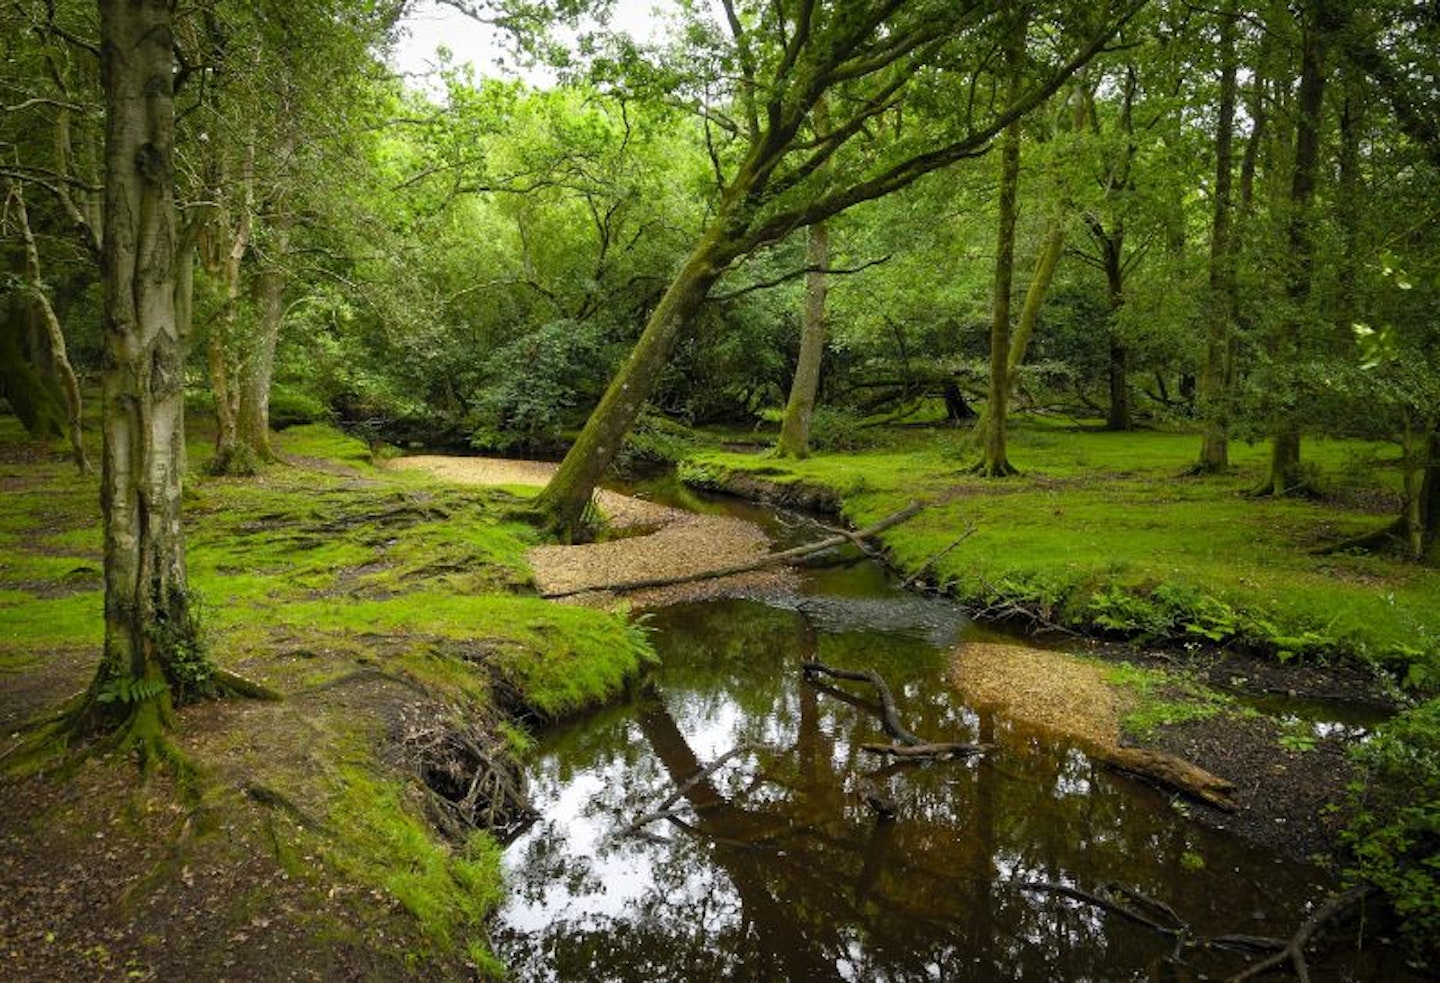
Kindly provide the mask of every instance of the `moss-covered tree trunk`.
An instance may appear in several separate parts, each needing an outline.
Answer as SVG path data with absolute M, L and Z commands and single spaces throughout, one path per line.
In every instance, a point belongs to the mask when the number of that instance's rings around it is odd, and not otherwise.
M 101 664 L 76 721 L 81 728 L 119 728 L 125 740 L 134 742 L 144 760 L 161 747 L 175 692 L 204 682 L 204 669 L 190 609 L 181 521 L 181 485 L 185 467 L 182 318 L 177 317 L 177 285 L 186 279 L 176 266 L 189 251 L 181 247 L 173 194 L 173 4 L 151 0 L 100 0 L 103 81 L 106 113 L 105 198 L 102 261 L 106 358 L 103 376 L 103 450 L 102 495 L 105 583 L 105 637 Z
M 1307 10 L 1302 27 L 1301 76 L 1296 98 L 1297 121 L 1287 222 L 1286 293 L 1288 308 L 1272 342 L 1270 354 L 1279 374 L 1276 384 L 1289 391 L 1280 394 L 1284 408 L 1278 412 L 1273 431 L 1269 473 L 1259 492 L 1276 496 L 1306 493 L 1311 490 L 1301 467 L 1301 426 L 1296 407 L 1303 402 L 1298 368 L 1304 355 L 1307 317 L 1313 278 L 1314 248 L 1313 205 L 1320 168 L 1320 146 L 1325 84 L 1324 50 L 1316 22 L 1322 19 L 1324 0 L 1318 0 Z
M 1403 524 L 1407 550 L 1413 560 L 1430 559 L 1440 538 L 1440 419 L 1430 418 L 1414 429 L 1407 424 L 1405 453 L 1406 463 L 1405 486 L 1406 497 Z
M 284 295 L 285 275 L 278 261 L 288 250 L 289 236 L 279 220 L 271 223 L 271 255 L 265 266 L 256 276 L 254 288 L 257 320 L 253 349 L 242 376 L 238 412 L 238 442 L 255 462 L 269 462 L 275 458 L 270 441 L 270 393 L 273 382 L 275 358 L 284 312 Z
M 777 446 L 777 454 L 782 457 L 806 458 L 809 454 L 811 421 L 817 396 L 826 341 L 825 316 L 827 285 L 826 268 L 829 262 L 829 239 L 827 225 L 822 222 L 809 227 L 807 237 L 807 265 L 809 269 L 805 283 L 805 304 L 797 364 L 785 410 Z
M 1004 129 L 1000 143 L 1000 167 L 997 210 L 997 231 L 990 338 L 990 360 L 986 410 L 977 431 L 981 458 L 976 470 L 985 477 L 1003 477 L 1016 473 L 1009 461 L 1006 443 L 1010 386 L 1009 362 L 1011 343 L 1011 298 L 1013 283 L 1018 184 L 1019 178 L 1021 127 L 1018 118 Z M 1024 54 L 1026 19 L 1020 7 L 1010 11 L 1005 44 L 1008 96 L 1012 101 L 1017 97 L 1023 83 L 1021 69 Z
M 593 491 L 613 460 L 622 441 L 632 427 L 682 331 L 697 314 L 713 284 L 734 254 L 726 248 L 733 245 L 724 237 L 724 222 L 717 221 L 698 243 L 648 319 L 646 327 L 554 475 L 534 503 L 545 525 L 563 537 L 572 537 L 582 530 Z
M 205 233 L 207 245 L 204 251 L 207 268 L 224 286 L 224 308 L 211 326 L 207 348 L 207 361 L 217 424 L 215 454 L 209 469 L 216 474 L 244 475 L 255 473 L 257 463 L 250 447 L 241 437 L 242 404 L 252 355 L 249 332 L 242 328 L 241 308 L 243 292 L 242 266 L 250 247 L 253 223 L 254 141 L 248 145 L 238 188 L 237 215 L 227 204 L 216 207 Z M 233 196 L 232 189 L 221 186 L 212 193 L 221 200 Z
M 1232 241 L 1233 134 L 1236 109 L 1238 63 L 1236 52 L 1237 14 L 1232 6 L 1220 13 L 1219 52 L 1221 72 L 1215 143 L 1215 179 L 1210 243 L 1206 348 L 1199 379 L 1202 422 L 1202 444 L 1196 470 L 1202 473 L 1217 473 L 1228 469 L 1229 408 L 1233 378 L 1232 350 L 1237 302 Z
M 1122 233 L 1118 233 L 1112 248 L 1105 251 L 1105 267 L 1110 309 L 1109 320 L 1109 347 L 1108 370 L 1109 397 L 1105 429 L 1112 431 L 1128 431 L 1132 425 L 1127 379 L 1128 371 L 1128 352 L 1119 331 L 1119 314 L 1124 302 L 1124 271 L 1121 256 Z

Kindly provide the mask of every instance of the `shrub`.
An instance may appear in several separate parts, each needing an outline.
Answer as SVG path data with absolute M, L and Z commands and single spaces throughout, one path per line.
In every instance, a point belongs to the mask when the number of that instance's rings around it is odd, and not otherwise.
M 876 439 L 874 432 L 866 429 L 858 416 L 847 410 L 826 406 L 817 406 L 813 412 L 811 421 L 810 442 L 812 449 L 820 451 L 858 451 L 874 446 Z
M 1349 824 L 1341 837 L 1353 855 L 1352 877 L 1374 884 L 1385 892 L 1402 921 L 1402 932 L 1420 956 L 1434 961 L 1440 954 L 1440 699 L 1433 699 L 1392 719 L 1353 752 L 1363 774 L 1351 787 Z

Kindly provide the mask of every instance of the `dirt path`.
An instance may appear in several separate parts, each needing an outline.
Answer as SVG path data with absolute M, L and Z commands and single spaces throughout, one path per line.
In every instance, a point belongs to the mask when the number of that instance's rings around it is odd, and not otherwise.
M 609 520 L 611 530 L 625 537 L 592 544 L 536 547 L 526 554 L 542 593 L 582 591 L 566 599 L 578 603 L 605 604 L 615 597 L 604 585 L 623 581 L 685 575 L 726 568 L 755 559 L 769 550 L 769 539 L 756 524 L 736 518 L 692 513 L 602 489 L 597 496 L 598 504 Z M 444 480 L 473 485 L 544 485 L 557 467 L 545 462 L 423 455 L 395 459 L 389 466 L 424 470 Z M 783 591 L 794 585 L 794 574 L 781 568 L 627 594 L 636 607 L 648 607 L 716 596 Z

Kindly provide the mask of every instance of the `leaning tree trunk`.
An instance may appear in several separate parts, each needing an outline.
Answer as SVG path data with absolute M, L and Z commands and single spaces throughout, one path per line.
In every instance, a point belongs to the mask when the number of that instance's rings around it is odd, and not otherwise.
M 785 411 L 777 447 L 778 457 L 806 458 L 809 454 L 810 427 L 820 379 L 820 373 L 826 341 L 825 318 L 827 283 L 825 270 L 829 260 L 828 227 L 822 222 L 808 227 L 807 250 L 806 300 L 797 365 Z
M 106 363 L 103 378 L 103 508 L 105 589 L 105 636 L 102 661 L 75 723 L 81 728 L 120 727 L 123 739 L 136 745 L 144 762 L 163 747 L 174 696 L 207 681 L 190 608 L 180 516 L 185 455 L 183 405 L 183 335 L 177 313 L 177 259 L 190 253 L 180 244 L 173 195 L 172 2 L 100 0 L 103 78 L 106 112 L 105 197 L 102 261 Z
M 1221 78 L 1215 148 L 1215 184 L 1211 234 L 1207 330 L 1205 356 L 1200 375 L 1200 390 L 1203 419 L 1201 452 L 1196 472 L 1217 473 L 1228 469 L 1229 406 L 1232 384 L 1233 315 L 1237 306 L 1232 237 L 1232 183 L 1234 118 L 1236 113 L 1237 67 L 1236 46 L 1237 14 L 1232 6 L 1220 14 L 1220 40 Z
M 722 219 L 701 239 L 650 316 L 642 334 L 546 487 L 535 500 L 535 507 L 545 525 L 561 537 L 572 538 L 583 530 L 592 492 L 615 457 L 623 439 L 636 420 L 680 333 L 700 310 L 709 291 L 733 254 L 725 251 L 724 223 Z
M 1303 25 L 1302 70 L 1297 96 L 1297 122 L 1288 218 L 1286 292 L 1289 308 L 1270 351 L 1275 364 L 1283 367 L 1280 382 L 1292 391 L 1282 394 L 1284 404 L 1296 402 L 1302 383 L 1294 373 L 1304 354 L 1305 311 L 1311 296 L 1314 257 L 1313 202 L 1320 166 L 1320 147 L 1325 79 L 1323 46 L 1315 23 L 1322 15 L 1313 9 Z M 1269 475 L 1259 491 L 1276 497 L 1310 491 L 1301 466 L 1301 431 L 1296 409 L 1282 409 L 1273 435 Z

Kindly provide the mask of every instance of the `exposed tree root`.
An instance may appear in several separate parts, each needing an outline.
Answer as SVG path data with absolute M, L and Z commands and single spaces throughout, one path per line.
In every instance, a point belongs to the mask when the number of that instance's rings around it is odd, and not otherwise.
M 229 670 L 213 667 L 210 675 L 222 693 L 245 697 L 263 701 L 281 701 L 285 697 L 279 691 Z
M 526 796 L 524 776 L 500 738 L 477 727 L 446 722 L 442 712 L 407 721 L 400 739 L 406 755 L 429 791 L 429 805 L 437 827 L 452 840 L 462 841 L 478 828 L 491 831 L 502 844 L 518 835 L 537 817 Z

